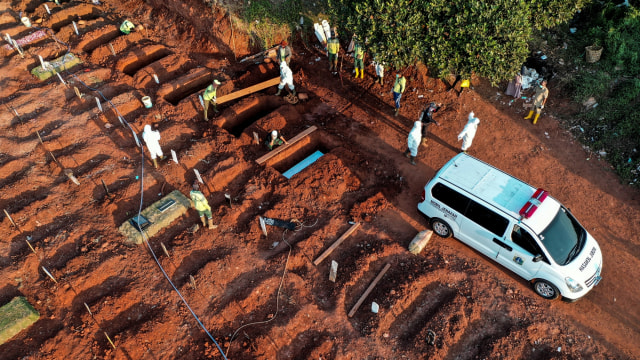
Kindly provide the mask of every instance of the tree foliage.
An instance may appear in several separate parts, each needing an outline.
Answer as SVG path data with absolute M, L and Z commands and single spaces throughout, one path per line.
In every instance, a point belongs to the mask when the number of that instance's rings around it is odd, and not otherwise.
M 355 33 L 361 38 L 365 38 L 367 50 L 380 60 L 399 68 L 421 61 L 442 75 L 453 73 L 467 77 L 472 73 L 485 77 L 495 82 L 512 77 L 524 61 L 528 53 L 527 45 L 533 30 L 548 27 L 568 20 L 582 6 L 583 0 L 496 0 L 492 1 L 472 0 L 453 1 L 447 0 L 329 0 L 331 14 L 338 26 L 348 33 Z

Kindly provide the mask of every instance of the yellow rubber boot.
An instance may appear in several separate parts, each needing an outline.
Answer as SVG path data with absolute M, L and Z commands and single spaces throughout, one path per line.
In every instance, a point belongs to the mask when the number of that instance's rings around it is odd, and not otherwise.
M 523 119 L 530 119 L 532 116 L 534 111 L 532 110 L 530 110 L 529 114 Z
M 359 69 L 357 67 L 355 70 L 355 78 L 358 78 L 359 73 Z
M 537 113 L 534 118 L 533 123 L 535 125 L 540 115 L 541 114 Z
M 360 78 L 363 79 L 364 73 L 364 69 L 362 69 L 360 73 Z

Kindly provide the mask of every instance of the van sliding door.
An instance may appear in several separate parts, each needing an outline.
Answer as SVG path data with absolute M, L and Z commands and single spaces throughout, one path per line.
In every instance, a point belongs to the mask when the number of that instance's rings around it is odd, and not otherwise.
M 486 207 L 472 200 L 471 201 L 461 221 L 461 230 L 457 237 L 462 241 L 468 244 L 489 257 L 496 258 L 501 246 L 492 240 L 497 237 L 502 238 L 508 225 L 508 220 Z

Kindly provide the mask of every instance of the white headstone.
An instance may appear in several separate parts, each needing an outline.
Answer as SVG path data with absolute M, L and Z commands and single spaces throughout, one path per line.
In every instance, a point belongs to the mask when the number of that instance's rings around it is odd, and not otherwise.
M 378 313 L 379 309 L 379 305 L 375 302 L 372 302 L 371 309 L 372 312 L 374 313 Z
M 176 152 L 172 149 L 171 150 L 172 159 L 176 164 L 180 163 L 178 161 Z
M 96 97 L 96 101 L 98 108 L 101 111 L 99 112 L 103 112 L 103 111 L 100 101 L 98 97 Z
M 267 235 L 267 231 L 265 222 L 263 217 L 260 216 L 259 218 L 260 226 L 266 238 Z
M 335 283 L 337 275 L 338 263 L 334 260 L 333 259 L 331 264 L 329 278 L 330 281 Z

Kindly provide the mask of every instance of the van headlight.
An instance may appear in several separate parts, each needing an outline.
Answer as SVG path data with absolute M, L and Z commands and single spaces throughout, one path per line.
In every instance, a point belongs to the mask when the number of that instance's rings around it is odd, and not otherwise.
M 583 290 L 583 287 L 576 281 L 570 277 L 565 277 L 565 282 L 568 288 L 573 292 L 578 292 Z

